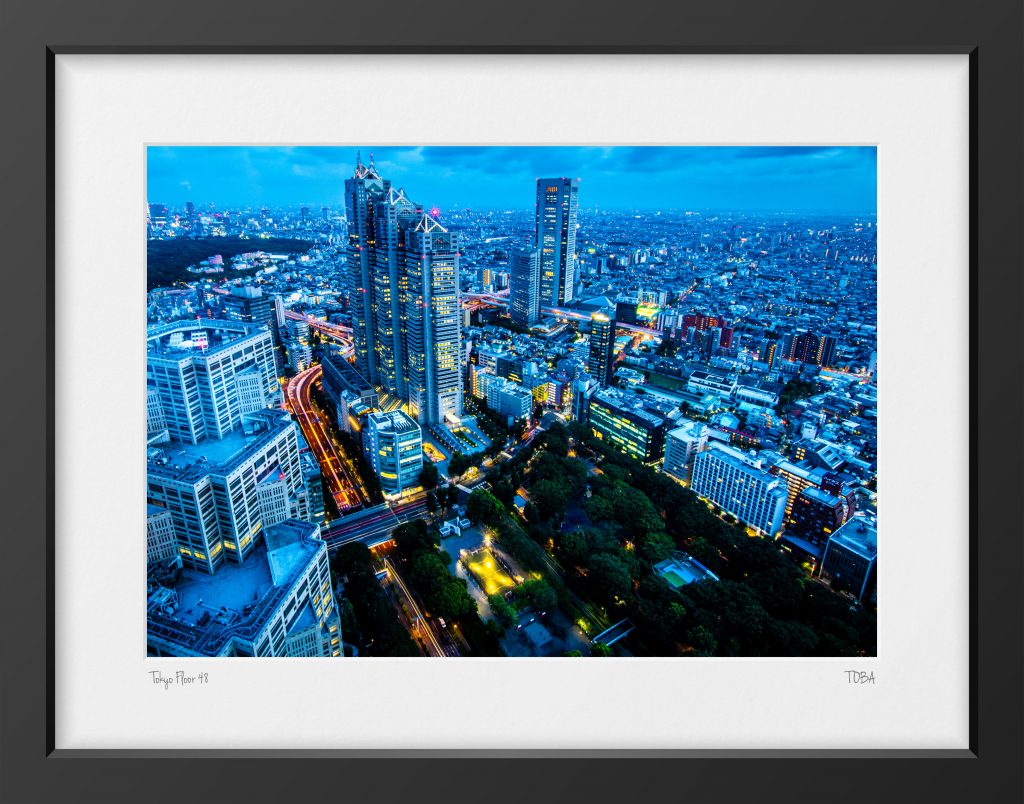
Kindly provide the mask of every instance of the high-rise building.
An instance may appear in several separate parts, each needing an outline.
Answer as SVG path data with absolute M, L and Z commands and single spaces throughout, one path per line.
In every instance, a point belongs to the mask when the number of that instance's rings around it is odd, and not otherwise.
M 535 242 L 541 253 L 540 262 L 540 305 L 554 307 L 563 306 L 573 298 L 576 254 L 575 250 L 578 198 L 578 179 L 563 178 L 541 178 L 537 180 Z
M 458 235 L 450 232 L 377 172 L 372 159 L 365 167 L 358 156 L 354 177 L 344 182 L 349 232 L 347 259 L 352 292 L 353 342 L 356 368 L 370 383 L 408 403 L 409 409 L 421 425 L 433 425 L 462 415 L 462 388 L 459 354 L 462 321 L 460 291 Z
M 462 416 L 462 374 L 460 364 L 461 324 L 458 234 L 450 232 L 429 215 L 424 214 L 409 235 L 405 256 L 405 280 L 407 284 L 406 328 L 407 382 L 408 390 L 407 399 L 410 411 L 422 425 L 429 426 Z
M 533 248 L 519 247 L 512 250 L 510 254 L 510 314 L 512 321 L 522 326 L 528 327 L 540 320 L 540 250 Z
M 376 171 L 371 157 L 369 166 L 364 166 L 357 154 L 357 163 L 353 178 L 345 180 L 345 197 L 348 232 L 347 265 L 352 289 L 353 343 L 356 367 L 372 384 L 377 382 L 374 315 L 374 287 L 376 231 L 374 219 L 376 204 L 385 194 L 389 186 Z
M 608 385 L 612 377 L 616 328 L 616 320 L 614 316 L 603 312 L 594 312 L 591 316 L 590 344 L 587 371 L 592 376 L 602 385 Z
M 326 545 L 317 524 L 289 519 L 267 528 L 264 538 L 246 567 L 226 566 L 212 578 L 187 569 L 171 588 L 155 583 L 148 588 L 147 615 L 147 651 L 150 656 L 230 657 L 339 657 L 343 655 L 340 617 L 331 585 Z
M 422 212 L 405 194 L 404 190 L 389 187 L 376 204 L 374 223 L 375 231 L 373 278 L 372 284 L 374 328 L 373 346 L 377 371 L 377 381 L 387 392 L 404 399 L 407 395 L 405 369 L 406 362 L 403 320 L 407 289 L 404 272 L 404 255 L 407 231 L 421 218 Z
M 271 334 L 265 327 L 255 324 L 200 319 L 195 321 L 178 321 L 149 328 L 147 338 L 147 386 L 157 393 L 166 428 L 171 439 L 194 444 L 205 438 L 221 438 L 238 427 L 244 414 L 279 404 L 282 396 L 276 373 Z
M 147 566 L 150 571 L 158 571 L 174 564 L 180 567 L 182 562 L 180 556 L 171 515 L 167 510 L 151 505 L 147 505 Z
M 780 341 L 780 355 L 783 359 L 823 366 L 829 366 L 834 362 L 836 354 L 836 341 L 833 335 L 819 335 L 813 332 L 803 331 L 785 335 Z
M 274 302 L 269 296 L 265 296 L 260 288 L 250 286 L 232 287 L 228 295 L 221 296 L 221 304 L 224 310 L 226 319 L 232 321 L 238 321 L 265 326 L 275 335 L 276 343 L 276 314 Z
M 375 412 L 368 415 L 363 432 L 363 449 L 381 484 L 383 492 L 387 495 L 396 495 L 419 485 L 418 477 L 422 469 L 423 454 L 421 429 L 413 419 L 401 410 L 389 412 Z
M 816 565 L 821 556 L 824 546 L 830 535 L 844 523 L 848 509 L 843 499 L 817 487 L 812 486 L 802 489 L 794 500 L 787 521 L 786 529 L 781 536 L 783 543 Z
M 229 559 L 240 564 L 254 549 L 266 523 L 280 521 L 299 511 L 293 508 L 306 484 L 300 465 L 297 427 L 282 410 L 265 410 L 245 416 L 240 426 L 220 439 L 208 439 L 196 444 L 173 442 L 159 449 L 150 449 L 147 468 L 148 502 L 168 511 L 171 515 L 180 553 L 186 566 L 212 574 Z
M 760 461 L 734 449 L 714 443 L 711 449 L 697 454 L 694 460 L 691 485 L 693 491 L 764 535 L 775 536 L 783 525 L 788 490 L 785 480 L 762 470 Z

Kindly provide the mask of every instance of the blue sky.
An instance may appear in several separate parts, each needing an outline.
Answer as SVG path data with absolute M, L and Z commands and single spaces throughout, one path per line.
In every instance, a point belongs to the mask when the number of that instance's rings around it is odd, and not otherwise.
M 411 199 L 428 207 L 533 208 L 535 179 L 548 176 L 580 177 L 580 207 L 800 211 L 874 213 L 876 208 L 876 149 L 872 147 L 673 147 L 467 146 L 377 147 L 359 146 L 365 163 L 372 152 L 377 168 L 397 186 L 405 187 Z M 343 180 L 352 175 L 357 146 L 254 147 L 250 146 L 155 146 L 148 149 L 148 202 L 180 206 L 189 200 L 202 207 L 212 202 L 221 207 L 268 205 L 342 208 Z

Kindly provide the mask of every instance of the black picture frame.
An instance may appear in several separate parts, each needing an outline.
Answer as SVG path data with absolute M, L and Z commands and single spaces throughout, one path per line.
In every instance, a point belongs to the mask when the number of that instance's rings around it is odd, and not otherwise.
M 274 801 L 308 797 L 420 801 L 425 797 L 506 800 L 534 797 L 617 801 L 637 797 L 695 801 L 810 800 L 1020 801 L 1024 796 L 1021 771 L 1024 608 L 1017 593 L 1022 562 L 1020 412 L 1024 410 L 1016 324 L 1023 289 L 1019 245 L 1022 205 L 1022 7 L 1018 0 L 984 3 L 868 0 L 852 5 L 799 0 L 669 4 L 657 0 L 517 3 L 491 6 L 446 0 L 431 3 L 345 4 L 323 0 L 282 5 L 264 0 L 140 4 L 123 0 L 84 3 L 5 0 L 0 25 L 4 101 L 2 214 L 9 293 L 3 317 L 9 357 L 7 468 L 4 490 L 4 577 L 0 587 L 3 657 L 0 666 L 0 802 L 102 801 Z M 535 752 L 59 751 L 54 748 L 55 677 L 54 554 L 54 326 L 54 56 L 61 53 L 851 53 L 969 53 L 971 62 L 970 334 L 971 466 L 950 482 L 969 495 L 971 510 L 971 620 L 970 751 L 555 751 Z M 937 500 L 920 504 L 924 517 L 945 490 L 936 490 Z M 20 352 L 27 340 L 40 359 Z M 436 760 L 467 757 L 457 765 Z

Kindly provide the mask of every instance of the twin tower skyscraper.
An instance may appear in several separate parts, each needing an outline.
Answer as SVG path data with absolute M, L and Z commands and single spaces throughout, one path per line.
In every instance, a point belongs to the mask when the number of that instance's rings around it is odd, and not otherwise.
M 578 179 L 562 178 L 538 178 L 536 188 L 535 237 L 532 246 L 514 248 L 510 255 L 510 298 L 509 309 L 512 320 L 522 326 L 530 326 L 538 321 L 543 307 L 560 307 L 572 300 L 576 273 L 575 245 L 578 201 Z
M 352 302 L 355 366 L 369 382 L 406 403 L 410 414 L 423 426 L 430 426 L 462 416 L 461 317 L 458 234 L 449 231 L 377 172 L 372 157 L 365 166 L 358 155 L 354 176 L 344 182 L 348 232 L 347 266 L 354 295 Z
M 461 321 L 459 238 L 378 173 L 371 156 L 367 166 L 358 154 L 354 176 L 344 182 L 348 232 L 347 265 L 353 293 L 352 306 L 356 369 L 373 385 L 402 400 L 422 426 L 432 426 L 462 416 Z M 514 249 L 510 257 L 510 314 L 516 322 L 528 327 L 539 320 L 541 308 L 562 306 L 573 299 L 578 179 L 559 178 L 537 180 L 536 233 L 533 248 Z

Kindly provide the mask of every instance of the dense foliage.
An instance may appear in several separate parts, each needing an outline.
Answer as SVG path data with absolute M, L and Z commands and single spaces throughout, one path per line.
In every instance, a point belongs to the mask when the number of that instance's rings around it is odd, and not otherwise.
M 447 568 L 452 558 L 438 547 L 437 532 L 429 530 L 423 520 L 414 520 L 397 527 L 393 532 L 398 559 L 401 563 L 403 576 L 416 591 L 431 614 L 438 616 L 457 627 L 470 648 L 470 655 L 491 656 L 502 656 L 497 632 L 482 622 L 478 614 L 476 602 L 469 593 L 466 580 L 452 576 Z
M 265 251 L 269 253 L 302 254 L 309 250 L 313 244 L 309 241 L 289 238 L 247 239 L 236 237 L 209 237 L 196 239 L 178 238 L 171 240 L 148 240 L 147 247 L 148 290 L 171 285 L 178 281 L 193 282 L 205 275 L 190 273 L 187 269 L 200 263 L 215 254 L 222 254 L 226 268 L 224 274 L 213 274 L 213 278 L 222 279 L 228 276 L 244 276 L 253 274 L 257 270 L 233 271 L 228 266 L 232 256 L 255 251 Z
M 346 577 L 341 612 L 344 637 L 346 641 L 360 646 L 361 654 L 373 656 L 418 656 L 417 648 L 400 622 L 392 605 L 377 579 L 373 567 L 372 555 L 366 546 L 360 543 L 351 543 L 340 548 L 333 560 L 335 573 Z

